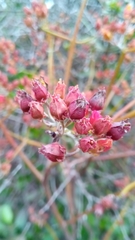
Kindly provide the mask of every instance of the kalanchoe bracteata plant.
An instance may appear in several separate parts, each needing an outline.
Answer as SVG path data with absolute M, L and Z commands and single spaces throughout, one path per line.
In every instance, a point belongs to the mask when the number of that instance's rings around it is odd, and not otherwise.
M 67 154 L 66 145 L 61 144 L 64 135 L 68 132 L 70 132 L 69 136 L 70 136 L 76 139 L 74 149 L 79 151 L 80 150 L 85 153 L 96 154 L 110 150 L 113 144 L 113 141 L 116 141 L 123 137 L 131 128 L 130 122 L 127 120 L 119 122 L 113 122 L 113 119 L 109 116 L 103 116 L 101 111 L 104 107 L 106 91 L 105 88 L 98 90 L 89 100 L 85 98 L 85 93 L 81 93 L 77 85 L 70 87 L 66 95 L 66 86 L 62 80 L 58 82 L 52 95 L 49 91 L 48 86 L 45 81 L 41 78 L 33 81 L 32 86 L 32 94 L 30 95 L 24 91 L 19 90 L 17 93 L 16 100 L 20 106 L 24 114 L 30 114 L 33 119 L 37 119 L 42 120 L 45 125 L 47 129 L 46 133 L 48 133 L 52 138 L 52 143 L 42 146 L 38 151 L 52 162 L 59 162 L 63 161 Z M 72 123 L 74 126 L 72 130 L 68 129 L 68 125 Z

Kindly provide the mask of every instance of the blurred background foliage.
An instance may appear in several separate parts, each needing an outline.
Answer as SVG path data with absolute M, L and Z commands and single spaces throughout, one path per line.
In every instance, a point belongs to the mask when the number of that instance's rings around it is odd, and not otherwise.
M 42 155 L 38 154 L 38 143 L 50 143 L 49 135 L 45 135 L 45 129 L 42 124 L 30 119 L 25 119 L 20 110 L 16 108 L 13 112 L 14 104 L 13 98 L 16 92 L 15 88 L 29 88 L 29 84 L 34 76 L 42 76 L 49 80 L 49 84 L 53 86 L 59 78 L 64 78 L 65 69 L 67 57 L 71 46 L 71 42 L 76 22 L 82 0 L 47 0 L 45 3 L 48 9 L 48 17 L 39 21 L 34 17 L 35 24 L 33 28 L 26 27 L 26 15 L 23 10 L 26 6 L 31 7 L 31 1 L 25 0 L 0 0 L 0 39 L 9 39 L 15 44 L 16 54 L 16 58 L 15 62 L 11 62 L 14 58 L 12 52 L 10 58 L 10 62 L 3 61 L 3 52 L 0 56 L 1 61 L 0 68 L 2 74 L 8 78 L 8 86 L 2 86 L 3 77 L 0 77 L 0 93 L 8 97 L 7 109 L 0 109 L 0 118 L 4 119 L 4 123 L 7 127 L 14 135 L 18 147 L 20 143 L 18 135 L 27 139 L 37 141 L 37 146 L 30 144 L 26 141 L 22 151 L 38 170 L 43 173 L 48 166 L 48 162 Z M 22 160 L 22 156 L 18 153 L 13 157 L 13 150 L 7 141 L 1 128 L 0 133 L 0 158 L 2 163 L 14 158 L 12 162 L 10 171 L 4 174 L 1 169 L 0 176 L 0 240 L 31 240 L 35 239 L 44 240 L 61 240 L 66 239 L 65 234 L 52 211 L 52 206 L 48 204 L 48 200 L 44 188 L 41 184 L 30 171 Z M 117 196 L 121 189 L 134 180 L 135 172 L 135 167 L 134 154 L 129 155 L 129 151 L 133 151 L 135 142 L 134 135 L 134 117 L 131 121 L 133 127 L 131 132 L 125 137 L 114 145 L 113 150 L 109 152 L 106 159 L 111 161 L 88 161 L 75 168 L 76 174 L 70 179 L 70 174 L 63 168 L 59 166 L 54 167 L 51 171 L 48 182 L 51 189 L 52 195 L 59 189 L 61 190 L 56 198 L 55 203 L 60 213 L 65 219 L 69 219 L 88 210 L 104 196 L 114 193 Z M 126 5 L 130 4 L 135 8 L 135 2 L 131 0 L 127 1 L 101 0 L 88 0 L 80 24 L 71 72 L 69 81 L 71 85 L 79 84 L 81 91 L 87 91 L 94 90 L 104 85 L 108 85 L 113 72 L 116 68 L 118 60 L 122 50 L 126 47 L 129 41 L 135 38 L 134 32 L 129 40 L 122 35 L 114 37 L 113 41 L 109 41 L 99 34 L 95 27 L 97 19 L 101 17 L 108 17 L 112 20 L 122 21 L 123 15 L 123 11 Z M 97 240 L 101 239 L 106 240 L 135 240 L 135 199 L 133 190 L 126 199 L 116 198 L 117 208 L 105 211 L 100 217 L 93 213 L 87 213 L 77 219 L 73 224 L 69 224 L 68 229 L 71 235 L 70 240 Z M 112 92 L 111 101 L 105 111 L 111 116 L 134 98 L 134 89 L 135 85 L 134 72 L 135 59 L 131 54 L 124 63 L 118 73 L 114 88 L 118 91 Z M 110 61 L 103 61 L 103 54 L 109 56 L 114 53 L 114 60 Z M 127 155 L 115 159 L 115 155 L 124 151 Z M 67 139 L 69 150 L 72 146 L 72 141 Z M 72 180 L 69 189 L 67 187 L 70 180 Z M 9 85 L 17 80 L 17 84 Z

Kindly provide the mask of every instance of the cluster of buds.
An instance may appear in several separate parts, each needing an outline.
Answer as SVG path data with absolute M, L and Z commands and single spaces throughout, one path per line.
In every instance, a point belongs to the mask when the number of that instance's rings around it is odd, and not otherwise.
M 78 86 L 70 86 L 66 95 L 66 86 L 62 80 L 58 82 L 54 90 L 53 95 L 49 93 L 48 86 L 44 80 L 44 79 L 33 80 L 32 85 L 33 94 L 29 95 L 27 92 L 19 90 L 17 94 L 16 99 L 19 103 L 20 107 L 24 113 L 29 113 L 33 119 L 37 119 L 42 120 L 49 129 L 47 131 L 53 139 L 52 143 L 42 146 L 38 151 L 50 160 L 54 162 L 59 162 L 63 161 L 66 155 L 66 147 L 60 144 L 61 139 L 68 129 L 67 130 L 67 126 L 72 123 L 74 126 L 70 133 L 74 137 L 76 138 L 77 143 L 76 148 L 81 150 L 82 152 L 86 152 L 92 154 L 96 154 L 102 152 L 108 151 L 112 147 L 113 141 L 116 141 L 123 137 L 123 135 L 129 131 L 131 127 L 128 120 L 119 122 L 113 122 L 111 116 L 104 116 L 100 113 L 104 106 L 106 92 L 105 88 L 100 89 L 91 96 L 90 99 L 86 99 L 85 93 L 81 93 Z M 53 131 L 51 131 L 51 127 L 53 127 Z
M 109 21 L 109 18 L 107 17 L 102 18 L 104 19 L 98 18 L 96 22 L 96 26 L 95 26 L 97 31 L 99 31 L 101 35 L 102 35 L 105 40 L 110 41 L 112 38 L 114 33 L 123 34 L 125 33 L 126 29 L 127 25 L 126 27 L 126 22 L 119 22 L 115 20 L 113 21 Z
M 25 13 L 24 20 L 24 24 L 29 28 L 30 32 L 30 36 L 32 40 L 32 44 L 37 47 L 34 55 L 34 57 L 29 56 L 27 63 L 25 60 L 24 64 L 27 66 L 31 65 L 35 67 L 36 65 L 39 69 L 39 62 L 41 66 L 42 64 L 45 60 L 47 56 L 48 43 L 44 40 L 45 38 L 45 34 L 43 30 L 42 32 L 43 19 L 44 21 L 47 17 L 48 11 L 46 4 L 36 1 L 34 1 L 31 3 L 31 7 L 25 7 L 24 10 L 24 15 Z M 38 58 L 38 62 L 37 60 Z
M 101 56 L 101 60 L 105 62 L 105 63 L 109 62 L 113 62 L 116 61 L 117 57 L 116 54 L 112 53 L 110 54 L 104 54 Z
M 112 78 L 114 74 L 114 70 L 110 69 L 107 69 L 103 70 L 98 70 L 96 73 L 96 78 L 99 80 L 108 79 Z
M 15 44 L 10 40 L 3 38 L 1 38 L 0 41 L 0 48 L 1 60 L 1 64 L 4 66 L 2 66 L 4 69 L 6 65 L 6 69 L 5 69 L 8 73 L 12 74 L 16 74 L 17 70 L 16 69 L 16 65 L 19 59 L 19 54 L 15 47 Z
M 43 227 L 45 225 L 48 218 L 48 214 L 46 213 L 41 214 L 38 210 L 37 212 L 33 206 L 29 206 L 28 211 L 29 216 L 29 220 L 33 223 L 41 227 Z
M 102 17 L 104 18 L 97 18 L 95 27 L 96 29 L 100 34 L 103 38 L 103 39 L 107 41 L 111 41 L 113 39 L 114 35 L 118 34 L 118 36 L 121 35 L 125 35 L 126 39 L 132 38 L 134 34 L 134 29 L 133 25 L 135 22 L 135 9 L 133 9 L 131 5 L 127 5 L 124 10 L 123 15 L 123 20 L 122 18 L 119 22 L 117 19 L 110 20 L 108 16 Z
M 130 22 L 135 23 L 135 8 L 133 8 L 129 3 L 124 10 L 124 18 L 129 21 L 132 21 Z
M 31 26 L 32 28 L 35 20 L 33 19 L 36 17 L 38 19 L 43 19 L 47 17 L 48 10 L 45 4 L 37 2 L 32 2 L 32 8 L 25 7 L 24 10 L 24 12 L 26 16 L 24 20 L 24 22 L 26 25 L 26 26 L 31 28 Z
M 119 95 L 123 97 L 124 98 L 130 97 L 129 96 L 129 95 L 131 92 L 131 88 L 127 81 L 123 79 L 120 84 L 119 86 L 115 85 L 113 86 L 113 90 L 117 96 L 118 95 Z
M 110 194 L 100 199 L 100 201 L 96 204 L 94 206 L 94 213 L 99 216 L 102 216 L 104 212 L 104 211 L 112 209 L 116 209 L 117 207 L 116 203 L 115 202 L 115 196 L 112 194 Z
M 0 71 L 0 85 L 5 88 L 8 92 L 12 91 L 20 86 L 25 87 L 25 90 L 26 88 L 28 92 L 31 86 L 30 79 L 27 77 L 26 76 L 18 80 L 16 78 L 14 81 L 10 82 L 9 83 L 8 78 L 6 74 Z

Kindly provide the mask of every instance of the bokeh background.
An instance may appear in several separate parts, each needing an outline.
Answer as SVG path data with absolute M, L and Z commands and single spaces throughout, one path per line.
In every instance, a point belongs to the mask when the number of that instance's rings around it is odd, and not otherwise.
M 52 0 L 37 2 L 42 4 L 36 12 L 32 1 L 0 0 L 0 240 L 61 240 L 65 239 L 72 240 L 100 240 L 135 240 L 135 206 L 134 187 L 125 197 L 121 197 L 121 191 L 131 183 L 135 181 L 135 153 L 134 149 L 135 141 L 134 134 L 135 114 L 134 110 L 135 84 L 135 58 L 134 51 L 126 52 L 120 64 L 123 49 L 135 49 L 135 2 L 131 0 L 127 1 L 99 0 L 78 1 L 72 0 Z M 113 116 L 131 102 L 127 110 L 118 115 L 118 120 L 129 118 L 131 123 L 132 129 L 126 136 L 114 144 L 112 149 L 107 153 L 91 157 L 86 156 L 80 153 L 70 158 L 68 164 L 61 164 L 51 167 L 47 159 L 37 152 L 41 142 L 47 145 L 51 140 L 49 135 L 45 134 L 45 127 L 41 121 L 36 121 L 21 112 L 14 99 L 17 89 L 24 89 L 30 93 L 32 79 L 42 76 L 49 83 L 51 93 L 54 86 L 61 77 L 68 84 L 74 86 L 78 84 L 81 91 L 87 92 L 88 98 L 96 90 L 103 86 L 111 86 L 104 111 L 108 115 Z M 105 195 L 114 198 L 113 202 L 102 211 L 98 205 L 94 208 Z M 73 43 L 76 23 L 82 3 L 85 5 L 76 36 Z M 65 141 L 69 150 L 74 146 L 71 138 L 65 136 Z M 31 172 L 31 162 L 37 170 L 36 175 Z M 73 52 L 71 69 L 67 62 Z M 128 18 L 130 10 L 134 9 L 133 15 Z M 41 177 L 46 174 L 45 184 L 43 183 Z M 114 75 L 116 75 L 112 85 L 109 85 Z M 64 220 L 60 221 L 58 211 Z M 31 14 L 28 9 L 33 9 Z M 47 188 L 43 188 L 46 183 Z

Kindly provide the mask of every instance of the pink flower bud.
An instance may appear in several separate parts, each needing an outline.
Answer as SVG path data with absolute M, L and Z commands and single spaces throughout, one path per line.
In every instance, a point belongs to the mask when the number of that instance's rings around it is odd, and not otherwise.
M 105 134 L 109 131 L 112 126 L 112 118 L 109 116 L 102 117 L 102 115 L 100 118 L 100 115 L 98 119 L 98 116 L 96 120 L 96 117 L 94 122 L 93 119 L 91 120 L 90 121 L 94 129 L 95 134 L 98 135 Z
M 80 99 L 76 100 L 69 105 L 69 117 L 74 120 L 78 120 L 83 118 L 85 116 L 87 108 L 87 104 L 85 100 L 83 99 Z
M 20 105 L 20 109 L 21 108 L 23 112 L 28 112 L 30 108 L 30 105 L 29 105 L 32 100 L 33 100 L 31 96 L 24 91 L 23 90 L 19 90 L 17 93 L 17 95 L 15 99 Z
M 44 110 L 42 104 L 38 102 L 34 101 L 30 102 L 29 106 L 30 104 L 30 113 L 32 117 L 32 118 L 37 119 L 42 119 L 44 116 Z
M 62 99 L 57 95 L 53 95 L 52 98 L 52 100 L 50 104 L 50 111 L 53 117 L 58 120 L 64 120 L 66 117 L 67 111 L 68 109 L 63 99 Z
M 0 104 L 2 104 L 6 101 L 6 97 L 2 95 L 0 95 Z
M 32 10 L 30 8 L 26 7 L 23 8 L 25 9 L 23 9 L 25 14 L 27 15 L 31 15 L 32 14 Z
M 47 158 L 53 162 L 59 162 L 63 161 L 66 153 L 66 148 L 58 143 L 59 142 L 55 142 L 47 145 L 43 145 L 39 150 L 39 152 L 45 156 Z
M 93 152 L 94 149 L 94 152 L 97 148 L 97 144 L 95 140 L 94 139 L 94 138 L 88 136 L 88 137 L 83 138 L 79 140 L 79 148 L 84 152 Z
M 100 200 L 100 203 L 104 210 L 111 209 L 116 209 L 116 204 L 114 202 L 115 196 L 112 194 L 110 194 L 104 197 Z
M 30 28 L 32 27 L 34 22 L 33 21 L 32 17 L 31 16 L 27 16 L 26 18 L 25 16 L 24 22 L 27 27 Z
M 92 132 L 93 128 L 90 122 L 90 119 L 85 117 L 75 123 L 75 128 L 78 134 L 82 134 L 87 135 L 91 129 Z
M 112 127 L 110 129 L 107 133 L 107 136 L 111 137 L 111 139 L 116 140 L 118 140 L 123 137 L 123 135 L 129 131 L 130 131 L 131 127 L 131 125 L 129 121 L 127 120 L 119 122 L 117 122 L 113 123 Z
M 129 176 L 127 176 L 123 177 L 124 178 L 114 180 L 114 185 L 119 188 L 124 188 L 125 187 L 129 184 L 130 180 Z
M 98 203 L 94 205 L 94 212 L 96 215 L 97 216 L 102 216 L 104 212 L 104 210 L 100 203 Z
M 90 122 L 93 126 L 94 122 L 95 122 L 100 118 L 102 118 L 102 115 L 97 111 L 92 111 L 92 113 L 90 117 Z
M 14 150 L 12 149 L 10 150 L 8 150 L 5 157 L 7 161 L 11 161 L 14 155 Z
M 95 110 L 99 111 L 97 110 L 102 110 L 104 106 L 105 99 L 106 91 L 105 89 L 102 89 L 100 90 L 96 93 L 95 93 L 91 99 L 89 101 L 89 106 L 91 110 Z
M 98 139 L 97 142 L 98 148 L 98 152 L 103 152 L 107 151 L 111 149 L 113 143 L 112 139 L 102 138 L 100 139 Z
M 46 100 L 48 96 L 48 94 L 47 87 L 42 84 L 37 80 L 36 80 L 32 82 L 33 86 L 33 91 L 35 95 L 35 97 L 37 101 Z
M 60 97 L 60 98 L 64 99 L 65 95 L 66 86 L 64 82 L 61 80 L 59 80 L 56 86 L 54 91 L 54 95 L 59 95 Z
M 1 162 L 0 169 L 0 170 L 3 175 L 8 175 L 11 169 L 11 164 L 7 162 L 3 162 L 2 164 Z
M 76 100 L 81 99 L 83 99 L 84 98 L 82 94 L 81 94 L 79 90 L 78 85 L 77 86 L 73 86 L 69 87 L 69 90 L 65 98 L 65 103 L 66 101 L 67 106 L 70 106 L 68 105 Z
M 95 30 L 99 30 L 101 28 L 103 24 L 101 19 L 99 17 L 96 22 L 95 28 L 97 29 Z

